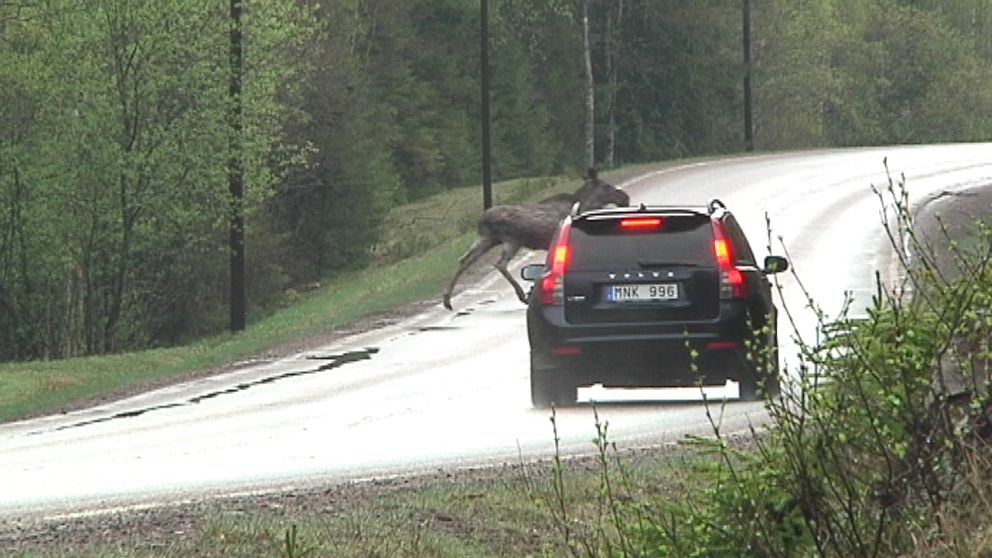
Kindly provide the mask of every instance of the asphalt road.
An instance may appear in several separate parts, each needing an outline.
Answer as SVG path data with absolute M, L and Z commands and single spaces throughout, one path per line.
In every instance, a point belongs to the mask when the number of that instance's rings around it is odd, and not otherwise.
M 0 518 L 54 516 L 197 498 L 212 494 L 243 493 L 546 457 L 555 450 L 549 411 L 530 409 L 527 348 L 523 307 L 495 272 L 454 298 L 455 314 L 438 306 L 388 327 L 341 339 L 332 345 L 273 362 L 260 362 L 229 373 L 163 389 L 95 408 L 0 426 Z M 853 313 L 861 312 L 875 291 L 876 269 L 888 284 L 899 278 L 879 217 L 883 208 L 871 188 L 887 184 L 883 158 L 896 176 L 906 175 L 912 202 L 919 204 L 942 194 L 992 184 L 992 143 L 823 151 L 710 160 L 642 173 L 623 182 L 634 203 L 705 203 L 715 197 L 722 199 L 740 220 L 760 259 L 767 251 L 766 214 L 772 224 L 772 253 L 788 254 L 802 284 L 828 318 L 838 314 L 849 296 Z M 665 444 L 692 434 L 709 435 L 715 422 L 723 432 L 741 432 L 768 419 L 760 403 L 735 402 L 736 385 L 708 391 L 710 398 L 729 397 L 729 404 L 703 405 L 698 390 L 580 390 L 580 398 L 595 400 L 600 419 L 609 423 L 609 438 L 621 446 Z M 795 334 L 814 341 L 817 321 L 795 276 L 782 276 L 783 297 L 798 330 L 780 320 L 781 355 L 788 370 L 796 366 Z M 557 412 L 558 437 L 563 454 L 591 452 L 594 430 L 593 406 L 588 403 Z

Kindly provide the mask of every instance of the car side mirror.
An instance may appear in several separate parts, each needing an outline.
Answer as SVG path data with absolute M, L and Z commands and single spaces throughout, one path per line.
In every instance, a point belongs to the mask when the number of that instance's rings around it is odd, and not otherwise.
M 789 264 L 787 259 L 781 256 L 768 255 L 764 261 L 764 273 L 769 275 L 779 273 L 789 269 Z
M 528 281 L 535 281 L 541 278 L 546 273 L 546 266 L 543 264 L 529 264 L 520 269 L 520 274 L 521 278 Z

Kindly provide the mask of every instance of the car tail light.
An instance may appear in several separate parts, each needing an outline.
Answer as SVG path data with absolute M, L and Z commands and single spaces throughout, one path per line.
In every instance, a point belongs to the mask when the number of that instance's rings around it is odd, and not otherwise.
M 714 237 L 713 250 L 720 272 L 720 295 L 722 299 L 743 298 L 747 293 L 747 287 L 743 273 L 735 265 L 735 258 L 732 244 L 727 236 L 725 225 L 719 221 L 714 221 L 713 226 Z
M 663 222 L 662 218 L 658 217 L 644 217 L 642 218 L 633 218 L 621 219 L 620 224 L 621 228 L 625 230 L 651 230 L 660 228 Z
M 542 278 L 540 284 L 540 301 L 542 305 L 564 305 L 564 278 L 570 254 L 568 243 L 571 225 L 567 220 L 562 226 L 554 245 L 550 248 L 550 269 Z

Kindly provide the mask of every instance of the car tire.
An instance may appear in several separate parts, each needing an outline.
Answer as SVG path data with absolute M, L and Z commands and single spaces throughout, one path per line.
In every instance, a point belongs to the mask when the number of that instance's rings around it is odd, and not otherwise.
M 740 365 L 741 372 L 738 376 L 739 388 L 739 399 L 746 401 L 754 401 L 762 399 L 772 399 L 780 395 L 780 383 L 777 362 L 777 357 L 774 364 L 770 364 L 764 370 L 754 364 L 744 363 Z
M 762 399 L 770 400 L 780 395 L 780 389 L 777 334 L 776 328 L 772 327 L 769 333 L 765 350 L 754 362 L 742 364 L 742 372 L 739 376 L 740 393 L 739 398 L 746 401 L 754 401 Z
M 565 371 L 558 367 L 545 362 L 542 358 L 531 353 L 531 370 L 530 377 L 532 405 L 536 408 L 547 408 L 551 406 L 560 407 L 574 405 L 577 400 L 577 387 Z
M 739 381 L 739 398 L 743 401 L 755 401 L 763 399 L 772 399 L 776 397 L 780 394 L 780 383 L 777 376 L 772 376 L 766 377 L 763 381 L 758 379 L 753 371 L 749 371 Z

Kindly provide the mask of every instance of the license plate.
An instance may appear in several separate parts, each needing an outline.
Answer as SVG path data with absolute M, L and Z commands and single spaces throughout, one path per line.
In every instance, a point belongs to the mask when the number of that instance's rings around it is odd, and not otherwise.
M 677 283 L 662 283 L 658 284 L 636 284 L 608 285 L 606 289 L 606 300 L 610 302 L 620 302 L 666 301 L 673 300 L 677 300 L 679 295 Z

